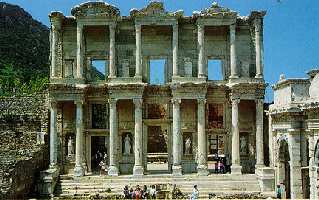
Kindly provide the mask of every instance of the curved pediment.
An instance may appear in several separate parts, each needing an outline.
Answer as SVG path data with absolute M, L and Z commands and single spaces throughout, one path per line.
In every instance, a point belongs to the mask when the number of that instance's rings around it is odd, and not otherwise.
M 183 11 L 180 10 L 175 12 L 168 12 L 165 10 L 163 2 L 151 1 L 146 7 L 141 9 L 141 10 L 136 9 L 132 9 L 130 12 L 130 16 L 133 17 L 145 16 L 156 17 L 179 17 L 183 16 Z
M 205 8 L 205 9 L 201 11 L 197 11 L 193 12 L 193 16 L 196 17 L 231 17 L 235 17 L 237 16 L 237 12 L 233 11 L 228 8 L 223 7 L 219 5 L 215 2 L 213 2 L 211 6 L 209 8 Z
M 94 16 L 94 17 L 98 16 L 107 17 L 115 17 L 120 16 L 120 10 L 116 7 L 112 5 L 108 4 L 104 2 L 87 2 L 76 6 L 71 10 L 71 14 L 76 17 L 89 17 Z

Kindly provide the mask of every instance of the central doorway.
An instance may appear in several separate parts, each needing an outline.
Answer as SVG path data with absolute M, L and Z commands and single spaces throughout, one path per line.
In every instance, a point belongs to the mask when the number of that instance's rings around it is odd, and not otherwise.
M 156 125 L 150 125 L 152 126 L 147 126 L 147 159 L 146 157 L 147 163 L 146 170 L 148 174 L 167 174 L 170 172 L 168 147 L 169 145 L 169 136 L 167 128 L 162 126 Z
M 91 136 L 91 169 L 93 174 L 97 174 L 100 173 L 100 167 L 99 165 L 101 161 L 108 163 L 108 159 L 107 144 L 106 137 L 104 136 Z
M 290 162 L 289 150 L 287 141 L 281 141 L 280 145 L 279 154 L 279 183 L 283 184 L 284 185 L 285 193 L 285 198 L 287 198 L 287 199 L 291 197 L 290 192 L 291 194 L 290 188 L 291 190 L 290 175 L 290 166 L 289 162 Z

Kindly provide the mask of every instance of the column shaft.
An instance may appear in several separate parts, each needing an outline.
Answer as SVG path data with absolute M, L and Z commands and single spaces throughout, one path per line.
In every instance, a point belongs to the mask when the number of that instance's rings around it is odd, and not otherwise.
M 76 149 L 74 174 L 74 176 L 83 176 L 84 174 L 84 170 L 82 160 L 83 162 L 83 141 L 84 137 L 83 134 L 83 102 L 79 101 L 76 102 Z
M 141 55 L 142 54 L 141 47 L 141 25 L 135 25 L 136 33 L 136 68 L 135 77 L 142 77 Z
M 178 72 L 178 25 L 176 24 L 177 25 L 173 25 L 173 37 L 172 41 L 173 53 L 173 76 L 177 76 L 179 75 Z
M 238 108 L 239 104 L 239 99 L 233 99 L 232 102 L 232 164 L 231 168 L 232 174 L 241 174 L 240 157 L 239 151 L 240 153 L 239 144 L 239 129 L 238 122 L 239 112 Z
M 116 76 L 115 59 L 116 58 L 115 51 L 115 26 L 114 24 L 110 24 L 109 27 L 109 37 L 110 42 L 109 53 L 109 78 L 115 78 Z
M 56 76 L 56 55 L 57 47 L 56 49 L 57 45 L 58 37 L 58 32 L 57 28 L 53 25 L 52 26 L 52 39 L 51 43 L 52 41 L 51 48 L 51 78 L 57 77 Z
M 79 24 L 77 26 L 77 78 L 82 79 L 83 77 L 83 49 L 84 51 L 83 42 L 83 26 Z
M 262 64 L 263 66 L 262 59 L 262 43 L 261 39 L 262 37 L 261 35 L 262 31 L 261 24 L 261 20 L 262 19 L 258 18 L 256 19 L 255 20 L 255 39 L 256 57 L 256 74 L 255 78 L 263 78 L 263 73 Z
M 57 164 L 57 103 L 55 102 L 51 102 L 50 105 L 51 106 L 50 109 L 50 168 L 55 168 Z
M 134 176 L 135 175 L 143 175 L 144 171 L 143 167 L 142 154 L 143 149 L 142 130 L 142 99 L 133 99 L 133 100 L 135 107 L 135 147 L 134 151 L 135 159 L 135 163 L 133 171 Z
M 204 39 L 204 25 L 198 24 L 198 52 L 199 50 L 198 59 L 198 78 L 206 78 L 206 75 L 204 67 L 205 66 L 204 62 L 205 60 L 205 56 Z
M 108 174 L 112 176 L 116 176 L 119 174 L 118 167 L 117 157 L 118 151 L 118 132 L 117 113 L 117 100 L 115 99 L 109 99 L 110 114 L 109 118 L 110 122 L 110 142 L 109 140 L 110 148 L 110 160 L 109 165 Z
M 263 139 L 263 100 L 261 99 L 257 99 L 256 102 L 256 155 L 257 159 L 256 164 L 256 168 L 259 167 L 264 166 L 264 158 Z
M 229 28 L 230 28 L 230 61 L 231 73 L 230 78 L 238 78 L 237 69 L 236 51 L 236 24 L 231 24 Z
M 197 166 L 198 174 L 201 175 L 207 175 L 209 174 L 208 170 L 207 161 L 207 142 L 205 126 L 205 106 L 206 100 L 204 99 L 198 99 L 198 108 L 197 106 L 198 113 L 197 117 L 198 139 L 198 168 Z
M 182 152 L 181 131 L 179 130 L 181 129 L 180 124 L 180 107 L 181 99 L 174 99 L 172 100 L 173 104 L 173 175 L 182 175 L 182 174 L 181 160 Z

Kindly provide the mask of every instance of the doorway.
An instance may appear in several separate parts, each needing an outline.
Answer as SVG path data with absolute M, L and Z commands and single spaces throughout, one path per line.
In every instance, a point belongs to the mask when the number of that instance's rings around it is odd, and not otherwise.
M 107 164 L 108 164 L 108 156 L 106 136 L 91 136 L 91 166 L 92 172 L 93 174 L 101 172 L 100 171 L 100 167 L 99 165 L 101 161 L 102 161 Z
M 290 159 L 288 145 L 289 144 L 285 141 L 283 141 L 280 143 L 279 156 L 279 183 L 277 184 L 282 184 L 284 185 L 285 193 L 286 196 L 284 197 L 287 199 L 291 197 L 290 192 L 291 194 L 290 172 L 290 163 L 289 165 Z
M 148 134 L 147 139 L 147 172 L 150 174 L 162 174 L 169 173 L 168 144 L 168 130 L 163 128 L 160 126 L 148 126 L 147 131 Z

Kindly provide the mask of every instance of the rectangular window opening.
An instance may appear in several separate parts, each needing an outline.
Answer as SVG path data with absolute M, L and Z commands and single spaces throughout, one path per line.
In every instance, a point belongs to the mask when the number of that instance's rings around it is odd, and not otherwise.
M 158 59 L 156 60 L 150 60 L 150 84 L 157 85 L 164 85 L 165 83 L 165 62 L 167 62 L 163 59 Z
M 214 59 L 209 59 L 208 62 L 208 80 L 224 80 L 222 66 L 222 60 Z
M 91 61 L 91 68 L 92 66 L 91 73 L 92 73 L 91 75 L 92 79 L 96 81 L 101 80 L 105 80 L 105 79 L 108 74 L 108 60 L 96 59 L 95 59 Z

